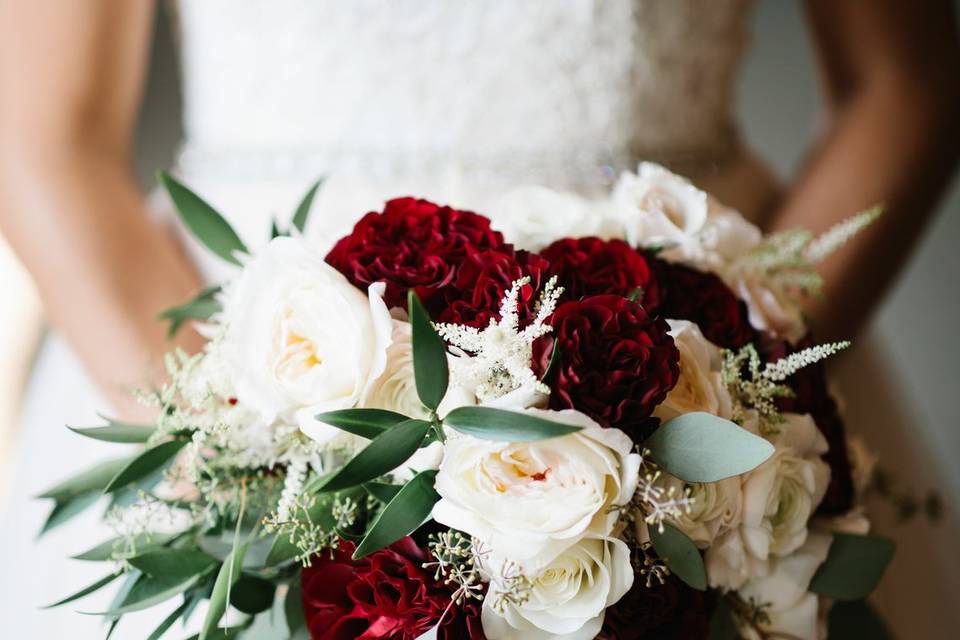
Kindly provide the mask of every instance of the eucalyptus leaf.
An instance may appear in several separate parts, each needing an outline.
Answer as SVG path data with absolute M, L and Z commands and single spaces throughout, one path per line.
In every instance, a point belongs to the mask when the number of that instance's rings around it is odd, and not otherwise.
M 393 427 L 411 418 L 395 412 L 379 409 L 362 409 L 346 409 L 317 414 L 314 419 L 355 435 L 371 440 Z
M 224 561 L 217 576 L 210 598 L 210 604 L 201 631 L 198 636 L 199 640 L 205 640 L 215 637 L 211 634 L 217 629 L 217 624 L 225 611 L 229 593 L 233 586 L 241 578 L 243 561 L 247 548 L 247 543 L 238 544 Z
M 893 640 L 894 636 L 878 613 L 867 601 L 861 600 L 854 601 L 842 601 L 834 603 L 830 608 L 827 619 L 828 638 L 855 638 L 859 640 Z
M 77 600 L 97 591 L 113 581 L 122 574 L 118 573 L 111 573 L 82 589 L 58 601 L 43 607 L 45 609 L 57 607 Z
M 395 469 L 409 458 L 419 447 L 430 427 L 430 423 L 420 420 L 409 420 L 393 427 L 377 437 L 339 470 L 324 481 L 318 489 L 326 492 L 339 490 L 358 485 L 379 477 Z
M 313 183 L 303 197 L 296 210 L 292 219 L 292 224 L 300 233 L 304 232 L 314 199 L 319 188 L 325 179 L 321 178 Z
M 163 466 L 187 444 L 188 440 L 170 440 L 157 445 L 142 452 L 126 465 L 107 485 L 103 490 L 106 494 L 117 490 L 154 472 Z
M 145 574 L 155 577 L 177 577 L 184 578 L 205 573 L 213 568 L 218 563 L 216 559 L 201 551 L 190 549 L 179 549 L 160 548 L 147 550 L 127 560 L 130 564 Z
M 827 557 L 812 579 L 809 588 L 811 592 L 841 601 L 858 600 L 867 597 L 877 586 L 894 554 L 895 545 L 892 540 L 876 536 L 835 532 Z
M 230 225 L 215 209 L 187 187 L 165 172 L 160 171 L 157 178 L 170 197 L 174 206 L 181 218 L 196 238 L 214 253 L 223 259 L 236 265 L 240 264 L 234 253 L 248 253 L 244 244 Z
M 254 615 L 270 609 L 273 605 L 276 589 L 273 583 L 258 577 L 248 574 L 243 574 L 233 587 L 230 594 L 230 602 L 233 607 L 242 612 L 250 615 Z
M 579 431 L 581 427 L 548 420 L 532 414 L 522 412 L 483 406 L 466 406 L 453 409 L 443 419 L 444 424 L 462 433 L 478 438 L 488 440 L 513 442 L 542 440 L 567 435 Z
M 658 527 L 650 525 L 648 528 L 652 544 L 659 557 L 664 560 L 671 572 L 692 588 L 702 591 L 706 589 L 706 575 L 703 560 L 699 550 L 688 536 L 672 525 L 665 523 L 662 534 Z
M 382 509 L 353 554 L 353 559 L 358 559 L 385 547 L 415 531 L 429 518 L 434 505 L 440 498 L 433 486 L 437 470 L 427 470 L 419 473 L 399 491 L 393 499 Z
M 50 513 L 44 523 L 39 534 L 41 536 L 61 525 L 78 515 L 98 501 L 101 495 L 97 493 L 87 493 L 78 496 L 56 501 Z
M 105 426 L 83 428 L 67 426 L 67 428 L 80 435 L 97 440 L 116 443 L 145 443 L 155 431 L 155 427 L 150 425 L 141 425 L 125 423 L 101 416 L 109 423 Z
M 36 497 L 41 498 L 50 498 L 59 501 L 78 496 L 82 494 L 94 492 L 101 493 L 113 477 L 131 461 L 131 458 L 121 458 L 106 461 L 73 476 L 61 482 Z
M 439 624 L 438 624 L 416 638 L 416 640 L 437 640 L 438 638 Z
M 211 286 L 204 289 L 196 296 L 185 303 L 165 310 L 158 315 L 158 319 L 169 321 L 169 325 L 166 338 L 172 338 L 177 332 L 184 322 L 191 320 L 205 320 L 221 310 L 221 303 L 215 298 L 222 288 L 218 286 Z
M 667 472 L 687 482 L 713 482 L 748 472 L 766 461 L 774 452 L 773 444 L 730 421 L 704 412 L 693 412 L 680 415 L 664 423 L 644 442 L 643 446 L 650 450 L 650 458 Z
M 448 363 L 445 344 L 432 325 L 428 314 L 414 291 L 410 290 L 408 294 L 408 308 L 412 334 L 412 344 L 415 384 L 420 401 L 431 411 L 436 411 L 447 390 L 449 379 Z

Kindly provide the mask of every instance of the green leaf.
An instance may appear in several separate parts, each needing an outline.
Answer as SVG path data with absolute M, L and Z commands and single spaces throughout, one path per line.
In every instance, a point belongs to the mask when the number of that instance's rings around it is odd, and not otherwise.
M 41 608 L 47 609 L 57 607 L 72 602 L 97 591 L 113 581 L 122 574 L 118 573 L 111 573 L 82 589 L 58 601 Z
M 402 488 L 403 485 L 398 485 L 380 482 L 367 482 L 362 485 L 365 490 L 372 496 L 385 504 L 390 502 Z
M 186 610 L 188 606 L 187 600 L 183 603 L 161 622 L 159 626 L 155 629 L 147 639 L 148 640 L 159 640 L 172 626 L 176 621 Z
M 421 402 L 430 410 L 435 411 L 446 393 L 449 381 L 448 364 L 445 345 L 432 325 L 428 314 L 413 290 L 408 291 L 408 307 L 412 333 L 412 346 L 416 389 Z
M 195 297 L 187 302 L 175 307 L 165 310 L 158 315 L 158 319 L 170 322 L 167 333 L 167 339 L 172 338 L 177 332 L 184 322 L 191 320 L 205 320 L 221 310 L 221 305 L 215 297 L 222 289 L 218 286 L 211 286 L 204 289 Z
M 809 588 L 812 592 L 838 600 L 857 600 L 865 598 L 872 592 L 879 582 L 894 554 L 896 544 L 891 540 L 876 536 L 839 533 L 833 533 L 833 540 L 827 557 L 812 579 Z
M 105 612 L 89 614 L 114 617 L 148 608 L 165 601 L 185 591 L 195 584 L 203 575 L 195 575 L 187 577 L 177 576 L 150 576 L 141 574 L 136 580 L 119 607 L 113 608 Z
M 704 564 L 701 554 L 693 542 L 681 531 L 672 525 L 665 523 L 662 534 L 657 527 L 651 525 L 648 528 L 652 544 L 658 555 L 667 565 L 672 573 L 693 588 L 702 591 L 706 589 L 706 577 Z
M 38 535 L 42 536 L 57 527 L 63 524 L 78 515 L 98 501 L 101 496 L 97 493 L 88 493 L 79 496 L 73 497 L 63 500 L 57 500 L 42 527 Z
M 146 476 L 160 468 L 166 463 L 187 444 L 188 440 L 171 440 L 155 446 L 142 452 L 131 461 L 120 471 L 115 476 L 104 489 L 104 493 L 110 493 Z
M 353 558 L 358 559 L 385 547 L 413 532 L 429 518 L 434 504 L 441 498 L 433 488 L 437 470 L 430 470 L 419 473 L 399 491 L 396 495 L 380 512 L 354 553 Z
M 480 406 L 467 406 L 454 409 L 443 419 L 444 424 L 462 433 L 486 440 L 514 442 L 542 440 L 562 436 L 579 431 L 581 427 L 548 420 L 535 415 L 516 411 Z
M 692 412 L 675 417 L 659 427 L 642 445 L 650 451 L 651 459 L 669 473 L 687 482 L 713 482 L 748 472 L 767 460 L 774 452 L 773 445 L 732 422 L 704 412 Z
M 279 229 L 278 224 L 275 218 L 271 222 L 271 226 L 270 239 L 272 240 L 278 237 L 287 235 Z
M 313 183 L 304 196 L 299 204 L 295 213 L 292 219 L 292 225 L 302 233 L 304 231 L 314 198 L 324 179 L 320 178 Z
M 830 609 L 827 622 L 829 638 L 855 638 L 859 640 L 893 640 L 894 636 L 875 609 L 867 601 L 859 600 L 846 602 L 836 602 Z
M 114 559 L 114 553 L 126 547 L 126 538 L 117 537 L 105 541 L 79 554 L 70 557 L 73 559 L 87 561 L 108 561 Z M 135 537 L 132 544 L 128 548 L 135 550 L 139 553 L 164 546 L 180 534 L 141 534 Z
M 241 577 L 243 561 L 247 548 L 247 543 L 241 543 L 234 548 L 224 561 L 217 576 L 210 598 L 210 604 L 198 640 L 206 640 L 213 637 L 212 633 L 216 630 L 217 624 L 225 611 L 229 592 Z
M 420 420 L 408 420 L 390 429 L 377 437 L 337 472 L 330 476 L 320 485 L 319 490 L 327 492 L 339 490 L 358 485 L 381 476 L 395 469 L 409 458 L 419 447 L 430 427 L 430 423 Z
M 145 443 L 155 431 L 155 427 L 150 425 L 138 425 L 121 422 L 101 416 L 108 422 L 107 426 L 84 428 L 67 426 L 67 428 L 80 435 L 97 440 L 116 443 Z
M 158 175 L 158 180 L 168 193 L 174 206 L 181 218 L 196 238 L 214 253 L 223 259 L 236 265 L 241 264 L 234 255 L 236 252 L 249 253 L 237 234 L 225 219 L 211 206 L 187 187 L 162 170 Z
M 709 628 L 708 640 L 737 640 L 740 636 L 729 605 L 726 599 L 721 597 L 718 602 L 710 621 Z
M 216 559 L 201 551 L 190 549 L 178 549 L 160 548 L 146 551 L 127 560 L 130 564 L 144 573 L 154 577 L 177 577 L 184 578 L 205 573 L 218 563 Z
M 241 612 L 253 615 L 268 610 L 273 606 L 276 589 L 273 583 L 258 577 L 247 574 L 243 574 L 233 587 L 230 596 L 230 604 Z
M 212 640 L 239 640 L 242 636 L 252 623 L 252 619 L 239 625 L 228 627 L 216 627 L 210 630 L 209 635 L 205 636 L 201 633 L 190 636 L 187 640 L 203 640 L 206 636 Z
M 395 412 L 379 409 L 345 409 L 318 414 L 315 418 L 319 421 L 355 435 L 372 440 L 392 427 L 410 419 L 403 415 Z
M 559 363 L 559 340 L 553 340 L 553 344 L 549 361 L 546 369 L 540 381 L 546 381 L 550 379 Z
M 306 623 L 303 609 L 302 594 L 301 588 L 298 582 L 290 583 L 289 589 L 284 600 L 284 610 L 286 622 L 291 638 L 295 637 L 300 630 L 306 628 Z
M 101 493 L 113 477 L 131 461 L 130 457 L 103 462 L 94 467 L 79 473 L 61 482 L 36 497 L 41 498 L 49 498 L 59 501 L 63 501 L 83 494 L 92 492 Z

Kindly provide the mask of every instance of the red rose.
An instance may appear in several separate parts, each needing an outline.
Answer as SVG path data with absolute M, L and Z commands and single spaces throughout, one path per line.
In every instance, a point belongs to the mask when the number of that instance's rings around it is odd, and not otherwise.
M 478 606 L 473 602 L 451 607 L 451 587 L 433 579 L 433 574 L 422 568 L 422 563 L 429 561 L 429 553 L 418 546 L 411 537 L 406 537 L 388 547 L 359 560 L 350 559 L 356 545 L 348 541 L 341 541 L 339 550 L 315 556 L 312 566 L 302 569 L 301 578 L 304 612 L 312 640 L 414 640 L 435 626 L 443 616 L 439 637 L 448 640 L 483 640 Z
M 604 640 L 701 640 L 708 637 L 709 625 L 708 608 L 704 594 L 691 588 L 671 575 L 663 585 L 655 583 L 648 588 L 644 577 L 637 575 L 632 587 L 622 599 L 607 609 L 602 632 L 599 637 Z
M 831 469 L 830 479 L 825 496 L 817 511 L 821 515 L 839 515 L 847 512 L 853 507 L 854 491 L 852 470 L 849 458 L 844 424 L 835 401 L 829 392 L 824 361 L 805 367 L 786 379 L 785 383 L 794 393 L 793 397 L 778 398 L 777 405 L 781 411 L 810 414 L 830 447 L 823 457 Z M 772 362 L 817 343 L 808 335 L 792 348 L 786 341 L 768 339 L 761 342 L 760 349 L 765 361 Z
M 443 287 L 429 300 L 428 310 L 436 321 L 482 327 L 486 327 L 491 319 L 498 319 L 501 301 L 513 282 L 524 277 L 530 277 L 530 282 L 520 289 L 521 320 L 532 320 L 534 305 L 547 275 L 550 264 L 537 254 L 522 251 L 514 252 L 509 244 L 500 248 L 470 253 L 456 268 L 456 276 L 452 283 Z
M 470 253 L 503 246 L 502 234 L 491 229 L 489 220 L 475 213 L 439 206 L 425 200 L 402 198 L 389 201 L 382 213 L 370 212 L 356 224 L 351 234 L 341 239 L 327 255 L 326 261 L 347 277 L 354 285 L 365 290 L 370 283 L 386 282 L 385 300 L 388 307 L 406 307 L 406 292 L 413 287 L 424 303 L 440 288 L 453 282 L 456 276 L 456 267 Z
M 640 288 L 642 295 L 638 300 L 648 312 L 652 312 L 658 303 L 658 293 L 651 269 L 645 257 L 621 240 L 606 241 L 593 237 L 574 239 L 564 239 L 555 242 L 540 253 L 551 263 L 551 275 L 556 275 L 567 296 L 574 299 L 592 295 L 613 294 L 628 297 Z
M 746 306 L 722 280 L 714 274 L 700 271 L 681 265 L 650 257 L 660 294 L 658 314 L 671 319 L 686 320 L 696 323 L 706 339 L 723 348 L 736 349 L 756 340 L 756 333 L 749 323 Z
M 551 409 L 573 408 L 590 416 L 602 425 L 622 429 L 636 438 L 649 426 L 647 418 L 675 384 L 679 375 L 679 353 L 668 331 L 666 320 L 649 316 L 642 306 L 618 295 L 599 295 L 562 303 L 552 315 L 553 332 L 534 343 L 534 363 L 541 373 L 547 369 L 555 341 L 558 345 L 556 368 L 549 376 Z

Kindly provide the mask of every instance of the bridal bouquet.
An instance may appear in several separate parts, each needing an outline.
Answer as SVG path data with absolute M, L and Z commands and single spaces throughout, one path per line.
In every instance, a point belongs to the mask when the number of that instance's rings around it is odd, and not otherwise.
M 875 212 L 860 214 L 818 238 L 801 231 L 764 236 L 737 213 L 660 166 L 644 164 L 599 201 L 538 188 L 519 191 L 491 218 L 413 198 L 400 198 L 365 216 L 328 252 L 317 251 L 301 234 L 318 184 L 307 193 L 286 233 L 274 225 L 273 240 L 253 254 L 211 206 L 166 174 L 160 179 L 186 224 L 209 249 L 238 267 L 235 278 L 164 314 L 172 328 L 196 320 L 210 340 L 201 354 L 171 353 L 168 385 L 143 396 L 159 408 L 156 425 L 109 424 L 74 431 L 103 441 L 146 443 L 142 452 L 86 471 L 43 494 L 55 501 L 50 527 L 106 494 L 112 499 L 106 518 L 117 536 L 75 558 L 110 563 L 104 578 L 55 604 L 66 604 L 120 579 L 122 586 L 105 616 L 112 631 L 123 616 L 177 598 L 180 602 L 150 638 L 157 638 L 203 603 L 201 639 L 243 636 L 262 612 L 285 616 L 289 638 L 458 639 L 821 638 L 830 626 L 870 612 L 862 602 L 876 584 L 893 552 L 890 541 L 869 535 L 858 501 L 869 458 L 846 437 L 820 363 L 847 343 L 813 344 L 799 305 L 820 284 L 813 266 L 874 218 Z

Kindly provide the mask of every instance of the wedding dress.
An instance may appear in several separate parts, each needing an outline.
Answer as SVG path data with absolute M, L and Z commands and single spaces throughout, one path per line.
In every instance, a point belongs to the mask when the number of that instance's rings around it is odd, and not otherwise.
M 739 142 L 732 114 L 736 67 L 746 40 L 749 3 L 745 0 L 556 0 L 476 0 L 452 2 L 405 0 L 282 0 L 264 1 L 206 0 L 176 4 L 183 81 L 185 138 L 173 171 L 228 218 L 251 248 L 265 243 L 274 216 L 284 225 L 310 182 L 321 176 L 326 179 L 314 206 L 306 235 L 322 249 L 367 211 L 379 208 L 387 197 L 411 194 L 482 212 L 494 210 L 502 193 L 540 183 L 589 195 L 604 191 L 620 171 L 634 169 L 641 158 L 665 163 L 752 216 L 775 196 L 775 181 Z M 60 477 L 116 453 L 117 447 L 79 438 L 62 428 L 63 424 L 89 424 L 106 408 L 66 346 L 54 336 L 42 350 L 28 396 L 12 482 L 16 492 L 0 536 L 3 626 L 17 638 L 99 637 L 104 632 L 99 620 L 73 612 L 103 610 L 110 598 L 101 594 L 62 609 L 38 612 L 36 608 L 99 578 L 104 569 L 64 558 L 109 537 L 93 510 L 32 544 L 48 506 L 28 499 Z M 144 638 L 161 617 L 152 612 L 127 616 L 117 630 L 120 638 Z M 193 254 L 209 278 L 216 280 L 227 268 L 191 244 Z M 163 218 L 170 207 L 155 193 L 155 208 Z

